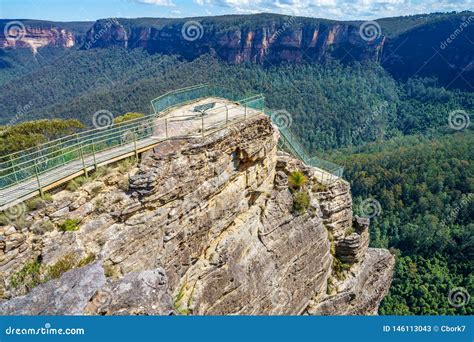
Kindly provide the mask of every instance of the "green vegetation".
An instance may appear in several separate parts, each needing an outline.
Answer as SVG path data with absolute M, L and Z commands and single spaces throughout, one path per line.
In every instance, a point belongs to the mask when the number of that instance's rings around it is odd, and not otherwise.
M 305 213 L 308 209 L 310 204 L 310 197 L 308 193 L 304 191 L 299 191 L 294 193 L 293 194 L 293 211 L 297 214 L 301 214 Z
M 127 173 L 132 167 L 136 162 L 134 157 L 129 157 L 131 158 L 127 158 L 119 162 L 118 163 L 119 172 L 123 174 Z
M 177 313 L 181 314 L 182 315 L 187 315 L 191 313 L 191 311 L 187 308 L 183 308 L 183 301 L 185 293 L 186 282 L 184 282 L 182 286 L 180 288 L 178 293 L 174 299 L 173 301 L 173 305 Z
M 44 120 L 30 121 L 8 126 L 0 126 L 0 156 L 4 155 L 39 145 L 48 141 L 56 139 L 60 137 L 74 133 L 83 128 L 85 126 L 77 120 L 72 119 L 66 120 L 55 119 L 53 120 Z
M 93 196 L 97 196 L 104 188 L 105 187 L 101 184 L 97 184 L 99 185 L 96 185 L 91 188 L 91 192 Z
M 79 228 L 80 219 L 72 218 L 67 218 L 63 223 L 59 224 L 59 229 L 62 231 L 77 231 Z
M 340 258 L 335 257 L 333 259 L 333 264 L 332 266 L 334 275 L 335 275 L 338 280 L 343 280 L 347 277 L 346 276 L 344 272 L 350 269 L 351 265 L 344 263 L 339 259 Z
M 324 192 L 328 190 L 327 186 L 324 184 L 320 183 L 316 181 L 315 180 L 312 187 L 312 191 L 315 192 Z
M 405 256 L 398 258 L 393 283 L 390 291 L 383 301 L 380 310 L 380 314 L 390 314 L 409 315 L 413 314 L 422 315 L 452 315 L 456 314 L 467 315 L 472 315 L 474 312 L 474 306 L 472 302 L 472 297 L 468 305 L 461 305 L 458 307 L 451 306 L 448 300 L 450 291 L 459 291 L 459 287 L 464 288 L 466 292 L 461 291 L 457 293 L 472 293 L 474 281 L 474 277 L 471 270 L 471 274 L 466 275 L 466 270 L 462 263 L 451 261 L 439 253 L 435 253 L 432 257 L 413 256 L 415 257 Z
M 389 294 L 382 303 L 380 312 L 384 314 L 473 314 L 472 304 L 458 308 L 450 306 L 448 300 L 449 291 L 460 286 L 470 293 L 474 293 L 474 284 L 472 252 L 474 248 L 474 203 L 472 194 L 474 190 L 474 167 L 471 162 L 474 158 L 474 136 L 470 130 L 435 137 L 409 136 L 382 143 L 372 144 L 357 148 L 343 149 L 333 153 L 330 157 L 345 164 L 345 176 L 352 184 L 355 211 L 360 210 L 358 204 L 366 198 L 373 198 L 380 202 L 382 213 L 372 219 L 370 227 L 371 245 L 376 247 L 393 248 L 398 255 L 396 270 L 392 287 Z
M 50 280 L 59 278 L 61 275 L 70 270 L 77 267 L 82 267 L 95 261 L 95 255 L 90 254 L 78 261 L 76 256 L 71 253 L 63 256 L 55 263 L 51 265 L 45 265 L 38 259 L 26 263 L 20 271 L 13 275 L 10 279 L 10 284 L 14 289 L 23 288 L 27 292 L 40 284 Z
M 304 173 L 298 170 L 294 171 L 288 176 L 288 182 L 290 185 L 292 187 L 296 189 L 300 189 L 306 184 L 308 180 Z
M 144 117 L 144 115 L 143 113 L 133 112 L 128 112 L 123 115 L 119 116 L 114 119 L 114 122 L 115 124 L 119 124 L 127 121 Z
M 53 279 L 59 278 L 62 274 L 72 269 L 76 264 L 77 263 L 76 258 L 73 254 L 66 254 L 54 264 L 50 266 L 47 266 L 45 272 L 44 270 L 45 276 L 44 275 L 45 281 L 47 281 Z
M 78 262 L 76 266 L 77 267 L 82 267 L 87 265 L 95 261 L 96 259 L 96 257 L 93 253 L 89 254 Z
M 189 62 L 174 56 L 150 54 L 140 49 L 129 50 L 114 48 L 71 51 L 71 58 L 60 59 L 53 65 L 40 62 L 33 64 L 23 49 L 7 50 L 1 60 L 20 61 L 0 73 L 0 123 L 55 117 L 67 119 L 79 119 L 85 126 L 92 127 L 92 113 L 105 108 L 113 113 L 149 112 L 149 100 L 172 89 L 207 82 L 235 87 L 243 93 L 264 92 L 268 108 L 287 110 L 292 116 L 291 128 L 308 150 L 345 166 L 345 178 L 351 182 L 355 210 L 365 198 L 373 198 L 381 203 L 382 213 L 370 221 L 371 246 L 391 248 L 398 254 L 394 283 L 380 310 L 384 314 L 472 314 L 472 300 L 469 306 L 454 308 L 446 301 L 451 287 L 463 287 L 472 294 L 474 290 L 472 257 L 469 253 L 473 248 L 473 137 L 471 128 L 455 133 L 448 126 L 448 114 L 454 110 L 463 110 L 467 113 L 474 113 L 474 93 L 442 88 L 436 79 L 414 78 L 399 83 L 376 63 L 340 63 L 331 60 L 323 64 L 277 65 L 230 65 L 206 54 Z M 42 123 L 0 129 L 0 154 L 20 150 L 80 129 L 77 122 L 70 121 L 70 126 L 57 123 L 45 130 Z M 407 17 L 399 20 L 381 19 L 381 25 L 392 37 L 403 35 L 407 28 L 414 28 L 428 22 L 436 23 L 440 15 Z M 295 196 L 295 211 L 306 211 L 310 200 L 297 190 L 305 185 L 292 185 Z M 225 17 L 219 30 L 235 26 L 237 17 Z M 45 48 L 40 51 L 44 59 L 57 56 L 58 50 Z M 25 106 L 24 98 L 30 99 L 33 107 L 18 114 L 18 104 Z M 328 190 L 323 184 L 311 184 L 311 191 L 318 192 Z M 99 168 L 90 179 L 106 174 L 107 168 Z M 242 25 L 250 27 L 257 24 L 248 18 Z M 135 115 L 126 114 L 115 121 L 122 122 Z M 69 188 L 78 189 L 80 181 L 76 178 Z M 128 181 L 119 184 L 125 192 L 128 188 Z M 124 172 L 127 165 L 120 165 L 120 172 Z M 15 78 L 15 88 L 8 82 Z M 110 87 L 110 80 L 120 86 Z M 78 68 L 89 72 L 77 72 Z
M 41 283 L 41 264 L 39 260 L 35 260 L 25 264 L 21 270 L 13 275 L 10 279 L 10 285 L 14 288 L 24 287 L 28 291 L 35 287 Z

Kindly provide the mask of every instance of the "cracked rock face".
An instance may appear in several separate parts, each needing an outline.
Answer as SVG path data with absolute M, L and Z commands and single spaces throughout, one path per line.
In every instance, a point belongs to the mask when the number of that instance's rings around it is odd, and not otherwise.
M 148 315 L 189 314 L 373 314 L 390 286 L 394 258 L 385 250 L 368 249 L 368 221 L 352 216 L 352 203 L 349 184 L 342 180 L 327 184 L 319 178 L 320 172 L 277 150 L 278 134 L 266 116 L 259 115 L 202 139 L 176 140 L 165 142 L 143 155 L 140 164 L 125 174 L 115 170 L 86 184 L 75 192 L 63 191 L 53 196 L 54 201 L 26 215 L 22 220 L 0 228 L 0 295 L 5 299 L 0 305 L 0 313 L 36 314 L 43 311 L 52 314 L 88 314 L 105 315 L 140 314 Z M 40 270 L 45 273 L 62 265 L 66 272 L 32 289 L 20 281 L 18 276 L 30 262 L 40 263 Z M 288 175 L 295 170 L 303 171 L 308 182 L 299 189 L 288 184 Z M 77 231 L 62 232 L 58 228 L 67 218 L 77 220 Z M 295 210 L 295 202 L 299 193 L 307 194 L 304 210 Z M 62 287 L 74 286 L 75 291 L 63 297 L 55 295 Z M 75 286 L 80 277 L 91 280 L 82 286 Z M 102 261 L 86 265 L 94 259 Z M 47 279 L 41 272 L 40 279 Z

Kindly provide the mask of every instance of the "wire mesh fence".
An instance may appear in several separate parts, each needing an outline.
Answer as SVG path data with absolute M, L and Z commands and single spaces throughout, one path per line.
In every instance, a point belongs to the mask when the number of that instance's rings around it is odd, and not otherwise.
M 249 95 L 233 89 L 206 84 L 181 89 L 169 92 L 151 101 L 154 113 L 147 116 L 100 128 L 85 131 L 48 142 L 39 146 L 0 157 L 0 190 L 11 187 L 31 179 L 37 178 L 37 188 L 32 191 L 41 190 L 42 185 L 38 178 L 48 172 L 48 182 L 56 181 L 55 177 L 49 177 L 49 171 L 62 168 L 56 178 L 79 171 L 91 165 L 97 165 L 98 159 L 117 157 L 117 153 L 129 153 L 134 150 L 136 154 L 138 145 L 143 146 L 145 140 L 161 140 L 183 136 L 191 137 L 205 136 L 234 123 L 264 112 L 272 118 L 273 112 L 265 108 L 264 95 Z M 343 167 L 315 157 L 310 157 L 299 141 L 287 128 L 279 127 L 282 142 L 286 149 L 307 164 L 314 166 L 326 172 L 323 176 L 328 178 L 330 182 L 342 176 Z M 178 117 L 165 118 L 165 114 L 175 107 L 198 101 L 205 98 L 217 99 L 212 106 L 206 105 L 199 108 L 194 115 L 182 115 Z
M 325 183 L 332 183 L 339 178 L 342 178 L 344 167 L 331 162 L 322 159 L 316 156 L 310 156 L 309 152 L 302 145 L 299 138 L 298 138 L 292 133 L 288 127 L 281 126 L 277 126 L 281 134 L 280 142 L 281 146 L 306 164 L 317 168 L 323 171 L 320 176 L 321 180 Z M 275 120 L 276 112 L 266 108 L 265 112 L 275 123 L 279 120 Z

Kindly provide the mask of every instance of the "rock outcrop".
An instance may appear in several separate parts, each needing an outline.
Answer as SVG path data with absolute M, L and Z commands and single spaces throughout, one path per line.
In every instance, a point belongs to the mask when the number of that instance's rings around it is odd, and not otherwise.
M 0 35 L 0 48 L 30 48 L 35 54 L 39 48 L 46 47 L 55 47 L 70 48 L 74 46 L 77 39 L 75 33 L 60 27 L 54 27 L 32 26 L 23 24 L 21 21 L 2 21 L 0 24 L 2 35 Z
M 43 203 L 34 210 L 2 227 L 0 233 L 0 294 L 5 299 L 0 305 L 0 313 L 36 314 L 42 312 L 53 314 L 274 314 L 374 314 L 390 285 L 394 260 L 388 251 L 368 248 L 368 221 L 352 216 L 352 203 L 349 184 L 341 179 L 329 185 L 318 178 L 319 172 L 288 155 L 277 151 L 278 133 L 267 116 L 259 115 L 206 137 L 165 141 L 141 157 L 140 163 L 124 172 L 124 165 L 106 172 L 100 170 L 85 184 L 75 191 L 64 190 L 54 195 L 52 203 Z M 72 287 L 80 273 L 86 280 L 92 271 L 98 273 L 97 280 L 86 286 L 74 286 L 76 292 L 64 297 L 56 295 L 53 289 Z M 303 172 L 308 181 L 298 189 L 288 181 L 290 173 L 297 170 Z M 29 302 L 36 303 L 30 310 Z

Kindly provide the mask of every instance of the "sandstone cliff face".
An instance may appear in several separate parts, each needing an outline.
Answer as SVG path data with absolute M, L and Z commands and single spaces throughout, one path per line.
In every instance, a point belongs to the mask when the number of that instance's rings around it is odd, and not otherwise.
M 34 27 L 27 25 L 20 25 L 12 25 L 9 31 L 6 27 L 1 31 L 0 40 L 0 48 L 30 48 L 35 54 L 39 48 L 46 47 L 55 47 L 70 48 L 74 46 L 76 41 L 75 35 L 71 32 L 59 27 L 51 27 L 47 28 L 43 27 Z
M 194 24 L 186 31 L 187 25 L 186 20 L 157 25 L 126 24 L 118 20 L 100 20 L 96 22 L 87 34 L 84 48 L 119 46 L 126 48 L 144 48 L 151 52 L 156 52 L 164 54 L 176 54 L 192 60 L 205 53 L 210 53 L 228 62 L 238 64 L 246 62 L 261 64 L 270 63 L 313 61 L 318 62 L 333 58 L 344 60 L 364 60 L 379 61 L 385 38 L 382 36 L 368 42 L 361 38 L 358 26 L 340 22 L 320 22 L 316 20 L 309 21 L 305 18 L 283 17 L 276 16 L 271 21 L 261 20 L 256 27 L 249 28 L 241 24 L 246 21 L 237 22 L 232 28 L 223 28 L 209 20 L 203 20 Z
M 390 285 L 394 260 L 388 251 L 368 248 L 368 221 L 352 217 L 352 205 L 349 185 L 343 179 L 331 184 L 320 184 L 314 169 L 277 150 L 278 133 L 265 115 L 261 115 L 202 139 L 174 140 L 161 144 L 142 158 L 141 163 L 128 172 L 115 169 L 90 181 L 74 192 L 62 191 L 54 196 L 54 201 L 0 228 L 0 294 L 6 299 L 0 303 L 0 313 L 5 314 L 279 314 L 374 314 Z M 293 210 L 294 192 L 288 185 L 288 173 L 301 169 L 309 179 L 305 187 L 310 199 L 307 211 L 297 213 Z M 57 228 L 68 219 L 76 219 L 78 230 L 62 232 Z M 42 271 L 25 272 L 25 266 L 33 263 Z M 31 290 L 33 280 L 41 284 Z

